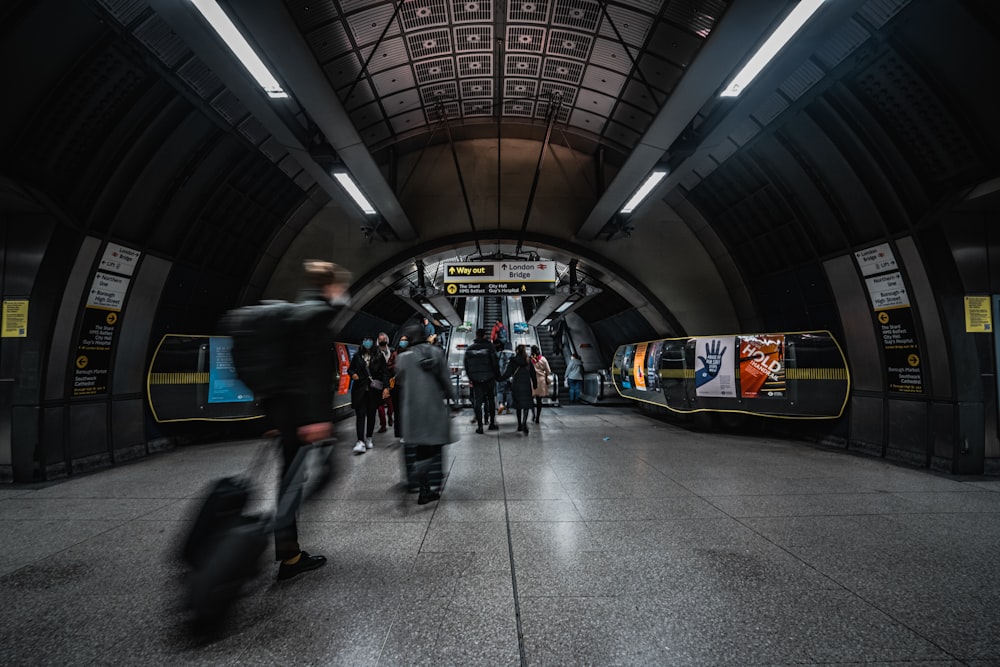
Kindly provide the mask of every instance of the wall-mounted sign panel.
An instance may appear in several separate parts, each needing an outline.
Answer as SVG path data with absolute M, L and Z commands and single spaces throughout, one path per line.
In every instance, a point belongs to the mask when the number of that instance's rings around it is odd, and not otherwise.
M 993 332 L 991 304 L 989 296 L 967 296 L 964 298 L 965 306 L 965 312 L 966 332 L 975 333 L 986 333 Z
M 910 304 L 907 292 L 900 272 L 896 271 L 892 273 L 866 278 L 865 282 L 868 289 L 873 310 L 879 310 L 909 306 Z
M 863 276 L 868 276 L 897 269 L 897 264 L 888 242 L 876 246 L 855 252 L 856 261 Z
M 99 271 L 95 275 L 86 305 L 89 307 L 115 311 L 120 311 L 123 307 L 130 279 Z
M 2 326 L 0 326 L 0 337 L 9 338 L 20 338 L 27 337 L 27 330 L 29 306 L 29 300 L 4 300 L 2 303 Z
M 99 269 L 127 276 L 132 276 L 141 255 L 140 251 L 113 243 L 109 243 L 106 247 L 99 264 Z

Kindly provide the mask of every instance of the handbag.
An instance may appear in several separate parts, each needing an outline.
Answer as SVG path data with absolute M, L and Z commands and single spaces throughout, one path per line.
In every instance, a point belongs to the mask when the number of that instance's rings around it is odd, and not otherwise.
M 372 378 L 370 381 L 370 388 L 377 391 L 383 389 L 383 385 L 382 381 Z

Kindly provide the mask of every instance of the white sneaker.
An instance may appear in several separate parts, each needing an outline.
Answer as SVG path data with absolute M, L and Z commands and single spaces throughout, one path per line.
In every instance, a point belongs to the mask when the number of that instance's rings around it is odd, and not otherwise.
M 404 438 L 400 437 L 399 441 L 401 445 L 402 444 L 405 444 L 405 442 Z
M 363 441 L 359 440 L 353 448 L 353 452 L 357 454 L 365 453 L 367 449 Z
M 373 447 L 373 440 L 370 436 L 364 443 L 367 449 L 372 449 Z

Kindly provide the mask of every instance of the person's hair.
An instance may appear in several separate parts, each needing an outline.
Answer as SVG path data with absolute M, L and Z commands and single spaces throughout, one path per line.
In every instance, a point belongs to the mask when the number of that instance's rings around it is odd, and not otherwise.
M 304 277 L 307 286 L 312 288 L 321 289 L 331 284 L 349 283 L 351 279 L 351 273 L 342 267 L 332 262 L 317 260 L 307 260 L 303 261 Z
M 526 345 L 522 343 L 523 344 L 518 344 L 516 348 L 515 349 L 515 354 L 518 356 L 525 355 L 526 353 Z
M 378 340 L 384 340 L 388 341 L 389 337 L 387 333 L 383 332 L 379 332 L 377 339 Z
M 532 345 L 531 348 L 531 354 L 541 356 L 541 353 L 538 346 L 536 345 Z
M 485 338 L 486 336 L 486 330 L 483 328 L 477 328 L 475 334 L 476 338 Z
M 428 342 L 425 334 L 423 325 L 418 322 L 412 322 L 402 327 L 401 336 L 405 336 L 408 340 L 410 345 L 415 345 Z

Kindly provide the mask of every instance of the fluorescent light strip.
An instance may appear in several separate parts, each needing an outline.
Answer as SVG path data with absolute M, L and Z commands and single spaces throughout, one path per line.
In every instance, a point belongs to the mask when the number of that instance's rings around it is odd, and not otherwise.
M 334 177 L 365 214 L 372 215 L 377 214 L 376 210 L 354 182 L 350 175 L 344 172 L 333 173 Z
M 634 195 L 633 195 L 619 212 L 624 214 L 631 213 L 642 202 L 667 174 L 666 170 L 654 170 Z
M 574 301 L 567 301 L 562 304 L 557 308 L 555 310 L 556 313 L 560 313 L 564 312 L 574 305 Z
M 190 0 L 193 4 L 223 40 L 241 63 L 271 98 L 288 98 L 287 94 L 246 40 L 215 0 Z
M 802 0 L 768 38 L 744 67 L 725 87 L 719 97 L 738 97 L 742 92 L 817 10 L 825 0 Z

